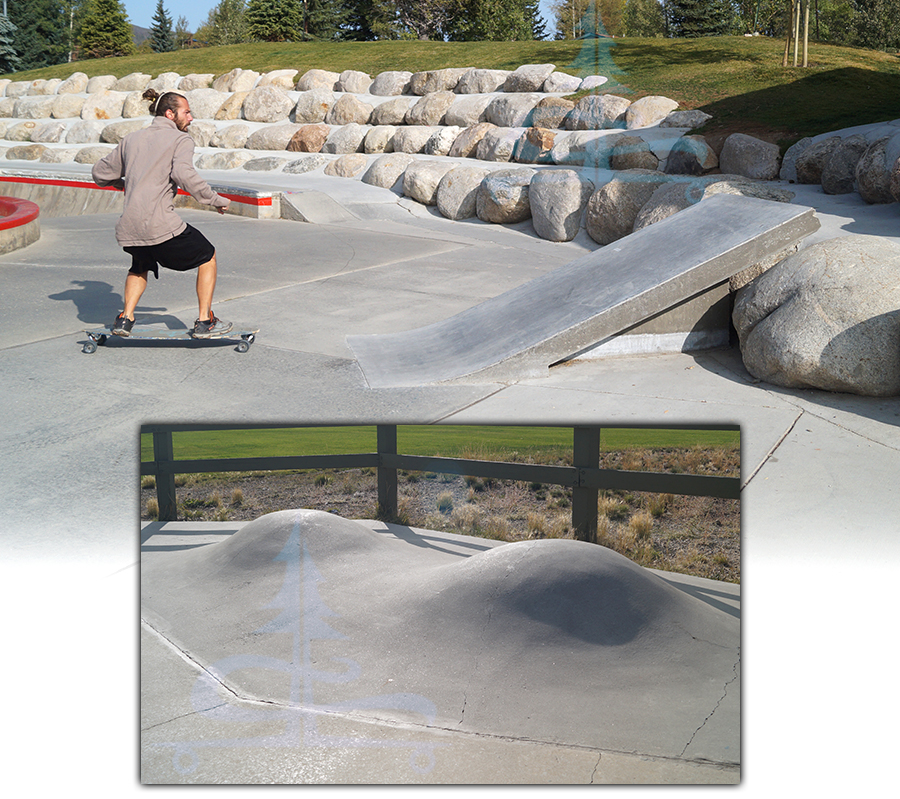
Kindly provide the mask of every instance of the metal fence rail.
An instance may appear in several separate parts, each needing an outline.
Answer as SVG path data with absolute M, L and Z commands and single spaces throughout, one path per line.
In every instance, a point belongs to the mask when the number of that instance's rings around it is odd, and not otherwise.
M 193 473 L 348 468 L 376 468 L 379 517 L 396 518 L 398 514 L 398 470 L 423 471 L 564 486 L 572 489 L 572 526 L 578 540 L 596 542 L 598 519 L 598 491 L 608 489 L 738 499 L 740 495 L 740 478 L 599 469 L 599 444 L 601 427 L 573 426 L 573 466 L 559 466 L 406 455 L 397 452 L 397 425 L 376 425 L 376 452 L 355 454 L 175 460 L 172 432 L 252 429 L 297 428 L 301 425 L 145 425 L 141 432 L 153 434 L 153 460 L 140 463 L 140 474 L 155 476 L 160 522 L 177 520 L 175 475 Z M 701 429 L 737 429 L 717 427 Z

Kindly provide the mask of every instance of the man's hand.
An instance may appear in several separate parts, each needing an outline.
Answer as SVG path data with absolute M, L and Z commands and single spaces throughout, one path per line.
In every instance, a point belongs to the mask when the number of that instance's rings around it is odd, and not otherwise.
M 216 209 L 220 215 L 224 215 L 226 210 L 227 209 L 223 207 L 219 207 Z

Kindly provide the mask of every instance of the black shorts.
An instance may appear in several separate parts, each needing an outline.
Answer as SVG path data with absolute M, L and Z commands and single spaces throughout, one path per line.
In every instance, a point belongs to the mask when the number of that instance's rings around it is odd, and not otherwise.
M 135 274 L 143 274 L 151 270 L 158 279 L 158 266 L 177 271 L 190 271 L 211 260 L 215 254 L 215 249 L 202 233 L 188 224 L 182 233 L 170 239 L 155 245 L 123 247 L 124 251 L 132 256 L 132 265 L 129 272 Z

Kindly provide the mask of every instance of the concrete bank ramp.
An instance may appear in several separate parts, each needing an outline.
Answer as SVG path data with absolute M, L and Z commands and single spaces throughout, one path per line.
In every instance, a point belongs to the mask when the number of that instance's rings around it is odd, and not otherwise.
M 512 290 L 447 319 L 419 329 L 380 335 L 359 335 L 346 338 L 370 387 L 410 386 L 456 379 L 512 380 L 544 374 L 547 368 L 725 281 L 750 266 L 771 260 L 819 228 L 812 208 L 731 195 L 716 195 Z
M 284 721 L 286 712 L 321 713 L 401 725 L 410 730 L 423 727 L 725 764 L 739 762 L 740 624 L 737 618 L 682 591 L 607 548 L 573 540 L 543 540 L 505 544 L 396 527 L 397 535 L 319 511 L 295 510 L 261 516 L 221 543 L 159 555 L 142 568 L 142 618 L 206 670 L 189 695 L 169 697 L 187 713 L 204 713 L 216 722 L 225 746 L 236 722 Z M 230 707 L 238 699 L 262 701 L 257 711 Z

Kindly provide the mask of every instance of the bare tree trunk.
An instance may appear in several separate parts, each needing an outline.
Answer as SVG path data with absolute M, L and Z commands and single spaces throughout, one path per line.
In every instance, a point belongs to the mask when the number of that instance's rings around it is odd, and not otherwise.
M 798 52 L 799 46 L 800 14 L 800 0 L 794 0 L 794 15 L 793 19 L 794 25 L 794 30 L 793 34 L 794 42 L 793 65 L 795 68 L 798 64 L 799 56 Z
M 793 25 L 793 0 L 787 0 L 788 22 L 785 48 L 783 56 L 782 66 L 787 67 L 788 65 Z
M 803 53 L 803 66 L 805 69 L 808 65 L 808 49 L 809 27 L 810 4 L 810 0 L 805 0 L 804 17 L 804 30 Z

